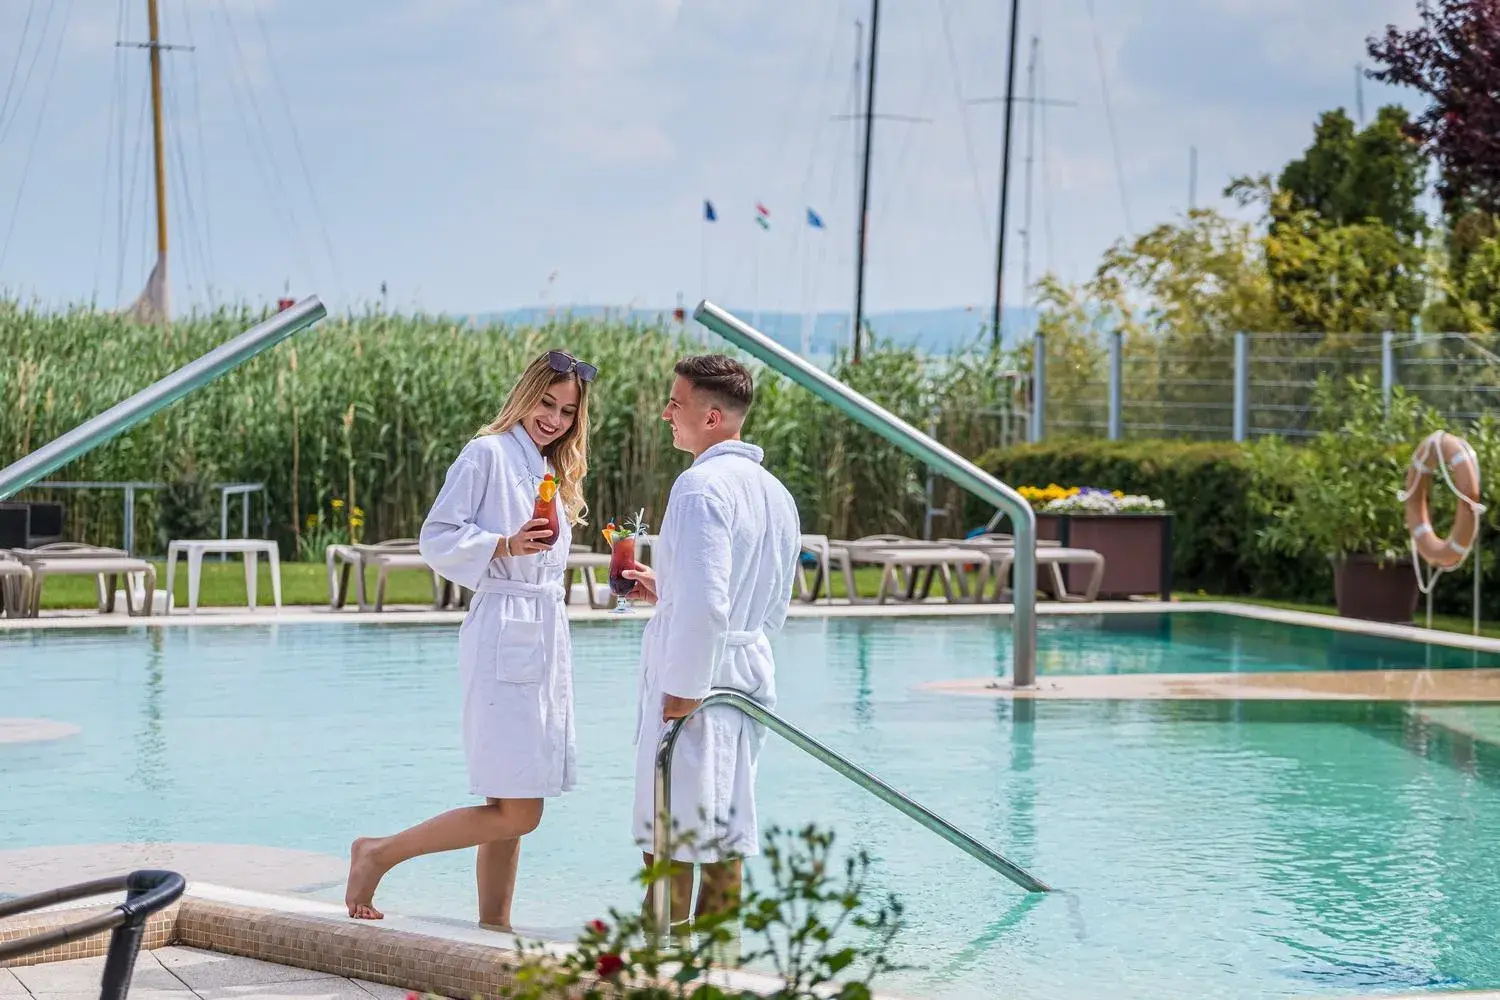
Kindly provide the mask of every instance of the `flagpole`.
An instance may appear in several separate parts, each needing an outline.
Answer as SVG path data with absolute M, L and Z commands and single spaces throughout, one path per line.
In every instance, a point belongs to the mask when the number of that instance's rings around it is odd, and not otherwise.
M 804 359 L 810 361 L 810 334 L 809 329 L 811 305 L 809 291 L 809 269 L 808 262 L 812 256 L 810 241 L 806 247 L 806 254 L 802 270 L 802 291 L 803 305 L 801 329 L 801 352 Z
M 708 297 L 707 276 L 708 234 L 710 225 L 707 202 L 705 202 L 701 224 L 700 283 L 700 291 L 701 297 Z M 707 330 L 699 323 L 700 341 L 702 345 L 707 346 Z
M 761 322 L 760 299 L 759 267 L 760 253 L 759 238 L 755 238 L 755 245 L 753 267 L 753 311 L 755 319 L 754 325 L 757 330 L 762 330 Z

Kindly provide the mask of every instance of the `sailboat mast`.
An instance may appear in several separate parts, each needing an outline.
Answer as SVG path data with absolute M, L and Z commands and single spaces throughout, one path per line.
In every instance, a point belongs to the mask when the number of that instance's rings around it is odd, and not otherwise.
M 851 122 L 858 123 L 862 117 L 861 105 L 864 83 L 863 62 L 865 48 L 863 34 L 863 22 L 855 19 L 855 42 L 852 74 L 850 88 Z M 853 176 L 856 181 L 862 176 L 863 157 L 859 136 L 856 130 L 854 140 L 851 144 L 854 159 L 853 168 Z M 863 234 L 857 224 L 856 235 L 855 260 L 859 258 Z M 857 219 L 860 208 L 858 189 L 855 187 L 853 212 Z M 851 306 L 851 332 L 858 328 L 858 321 Z
M 163 50 L 181 47 L 163 44 L 160 39 L 158 0 L 147 0 L 149 39 L 144 43 L 117 42 L 117 45 L 148 49 L 150 72 L 157 230 L 157 257 L 141 293 L 126 311 L 137 322 L 152 324 L 166 324 L 170 322 L 170 298 L 167 268 L 168 236 L 166 198 L 166 165 L 162 91 L 161 56 Z
M 996 276 L 992 316 L 992 348 L 997 354 L 1001 345 L 1001 319 L 1003 291 L 1009 179 L 1010 171 L 1012 119 L 1015 101 L 1014 96 L 1018 26 L 1019 0 L 1011 0 L 1011 6 L 1007 88 L 1005 96 L 1004 128 L 997 242 Z
M 878 47 L 878 23 L 880 0 L 872 0 L 868 71 L 864 109 L 864 138 L 862 154 L 862 172 L 858 234 L 852 361 L 856 364 L 860 363 L 864 304 L 864 287 L 867 235 L 871 157 L 874 111 L 874 93 Z
M 157 247 L 159 261 L 164 262 L 167 255 L 166 179 L 165 171 L 163 112 L 161 72 L 161 51 L 159 33 L 158 0 L 147 0 L 149 32 L 149 52 L 153 122 L 154 157 L 156 197 Z
M 1031 301 L 1030 267 L 1033 231 L 1032 226 L 1032 186 L 1035 145 L 1035 123 L 1037 103 L 1036 85 L 1038 54 L 1040 39 L 1033 34 L 1030 43 L 1030 55 L 1028 63 L 1027 104 L 1027 147 L 1025 165 L 1024 221 L 1021 232 L 1023 248 L 1022 255 L 1022 304 L 1029 308 Z

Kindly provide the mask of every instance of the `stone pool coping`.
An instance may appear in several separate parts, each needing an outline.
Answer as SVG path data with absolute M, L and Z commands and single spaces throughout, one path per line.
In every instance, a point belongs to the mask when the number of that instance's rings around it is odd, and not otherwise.
M 511 964 L 518 958 L 515 936 L 454 922 L 389 915 L 379 923 L 348 920 L 340 906 L 206 883 L 193 883 L 181 900 L 148 919 L 142 950 L 188 948 L 270 963 L 261 978 L 278 982 L 283 978 L 272 966 L 314 972 L 353 981 L 454 998 L 490 997 L 512 982 Z M 0 923 L 0 942 L 63 926 L 105 907 L 71 904 Z M 108 934 L 99 934 L 8 962 L 0 960 L 0 970 L 101 957 L 108 949 Z M 778 985 L 771 977 L 726 969 L 710 977 L 722 986 L 768 996 Z M 1379 994 L 1380 1000 L 1430 1000 L 1436 996 L 1458 1000 L 1500 1000 L 1500 991 L 1466 990 Z M 553 941 L 540 946 L 554 955 L 568 946 Z M 879 992 L 875 1000 L 902 1000 L 891 993 Z M 1361 994 L 1332 1000 L 1376 1000 Z
M 465 615 L 463 611 L 435 611 L 421 606 L 396 607 L 377 613 L 346 609 L 337 611 L 321 606 L 288 606 L 281 609 L 200 608 L 198 612 L 138 617 L 79 609 L 46 612 L 44 617 L 33 619 L 0 618 L 0 632 L 54 629 L 268 625 L 279 624 L 459 624 Z M 1154 600 L 1131 600 L 1084 603 L 1038 602 L 1038 618 L 1159 613 L 1182 614 L 1226 614 L 1259 620 L 1489 652 L 1500 653 L 1500 640 L 1415 626 L 1371 622 L 1318 613 L 1280 609 L 1231 601 L 1169 602 Z M 832 603 L 793 602 L 789 613 L 792 618 L 1011 618 L 1012 604 L 950 604 L 937 598 L 926 602 L 879 605 L 851 604 L 841 599 Z M 570 622 L 618 621 L 622 618 L 601 609 L 569 604 L 567 610 Z M 638 605 L 632 618 L 648 620 L 655 609 Z
M 388 914 L 382 921 L 356 921 L 347 917 L 342 906 L 196 881 L 178 902 L 149 918 L 142 949 L 183 946 L 446 997 L 496 996 L 503 987 L 513 985 L 520 941 L 516 936 L 461 923 Z M 109 907 L 72 905 L 0 922 L 0 942 L 67 925 Z M 9 961 L 0 961 L 1 969 L 102 956 L 107 952 L 109 935 L 102 933 Z M 779 985 L 772 977 L 734 970 L 721 970 L 710 977 L 717 985 L 762 995 L 772 994 Z M 533 950 L 558 955 L 570 948 L 566 943 L 527 940 Z M 879 1000 L 900 1000 L 882 992 Z

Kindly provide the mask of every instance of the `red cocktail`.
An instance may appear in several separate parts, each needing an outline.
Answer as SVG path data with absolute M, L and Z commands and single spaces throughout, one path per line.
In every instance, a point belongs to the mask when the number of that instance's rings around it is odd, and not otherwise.
M 642 519 L 644 510 L 637 514 L 633 526 L 625 528 L 618 527 L 611 521 L 604 530 L 604 536 L 611 548 L 611 559 L 608 572 L 610 589 L 616 598 L 616 605 L 611 614 L 626 615 L 633 613 L 627 596 L 638 586 L 636 581 L 625 576 L 625 572 L 641 568 L 636 559 L 636 539 L 647 530 Z
M 635 581 L 624 576 L 625 571 L 635 569 L 635 538 L 625 537 L 616 541 L 612 546 L 609 573 L 609 583 L 611 589 L 617 597 L 627 597 L 636 585 Z
M 549 472 L 544 477 L 538 489 L 538 493 L 534 507 L 532 518 L 545 520 L 550 533 L 540 540 L 549 547 L 556 543 L 560 535 L 560 528 L 557 509 L 556 496 L 558 487 L 553 475 Z

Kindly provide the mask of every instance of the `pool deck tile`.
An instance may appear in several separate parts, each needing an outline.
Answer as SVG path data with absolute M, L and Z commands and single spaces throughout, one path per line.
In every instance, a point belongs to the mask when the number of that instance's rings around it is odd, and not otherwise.
M 18 967 L 11 971 L 27 993 L 33 996 L 92 994 L 97 997 L 101 982 L 105 959 L 101 956 Z M 180 1000 L 191 990 L 181 979 L 162 966 L 154 952 L 143 949 L 139 952 L 131 983 L 130 996 L 135 997 L 146 992 L 175 993 Z
M 155 951 L 140 951 L 128 1000 L 405 1000 L 407 990 L 252 959 L 172 945 Z M 8 1000 L 97 1000 L 105 958 L 101 956 L 11 969 L 0 969 L 0 996 Z
M 0 850 L 0 893 L 29 894 L 68 884 L 139 869 L 166 869 L 180 872 L 191 881 L 208 881 L 254 890 L 296 892 L 314 886 L 341 884 L 347 873 L 347 859 L 319 853 L 258 845 L 175 843 L 65 845 Z
M 1048 700 L 1262 700 L 1428 702 L 1500 702 L 1500 668 L 1442 670 L 1340 671 L 1276 672 L 1233 674 L 1138 674 L 1041 677 L 1035 689 L 1016 689 L 993 679 L 966 679 L 923 684 L 917 690 L 975 697 Z
M 350 979 L 331 977 L 317 980 L 277 981 L 261 984 L 244 984 L 234 987 L 223 987 L 196 991 L 200 1000 L 370 1000 L 370 994 Z
M 328 973 L 290 967 L 260 960 L 177 946 L 168 946 L 153 953 L 163 968 L 200 995 L 208 991 L 222 991 L 229 988 L 301 981 L 329 980 L 339 978 Z
M 398 987 L 353 978 L 352 982 L 376 1000 L 404 1000 L 409 991 Z

